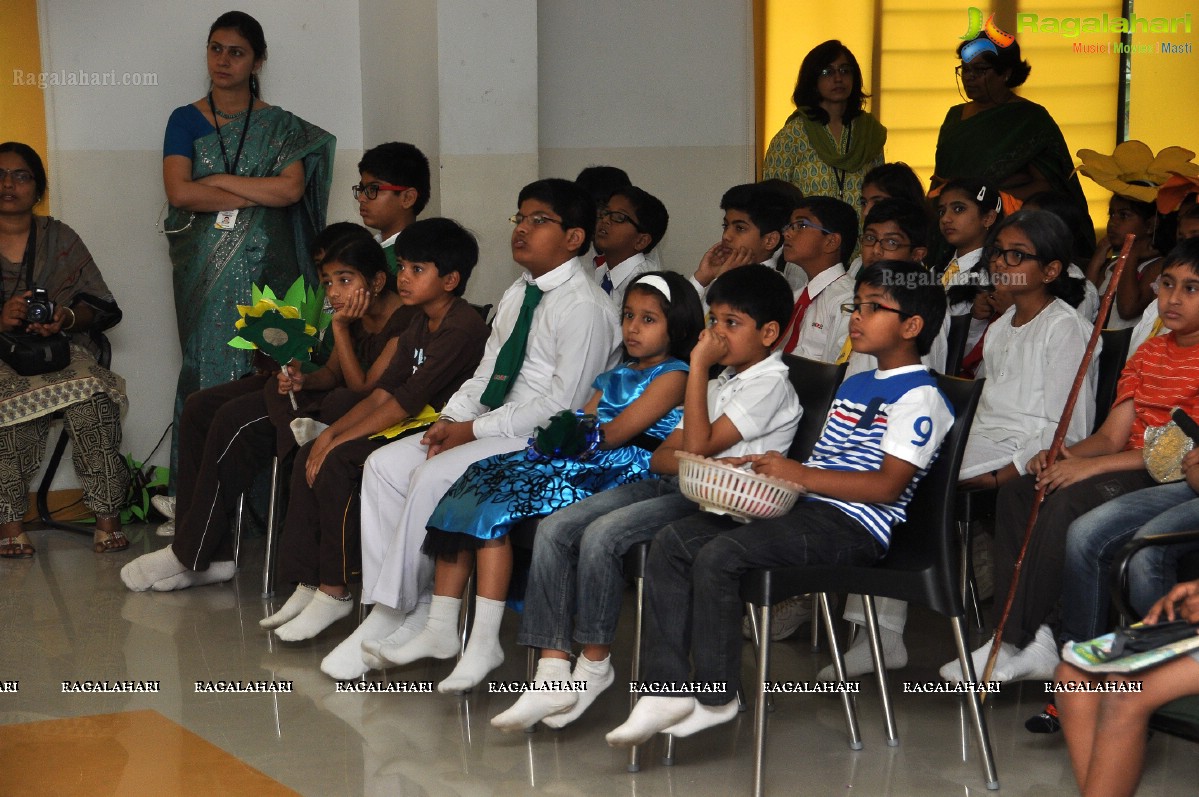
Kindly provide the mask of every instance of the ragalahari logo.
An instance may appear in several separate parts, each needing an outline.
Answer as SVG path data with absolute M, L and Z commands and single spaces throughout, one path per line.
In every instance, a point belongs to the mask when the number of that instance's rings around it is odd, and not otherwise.
M 982 53 L 987 52 L 998 55 L 998 48 L 1005 48 L 1011 45 L 1015 40 L 1014 36 L 999 28 L 995 23 L 993 13 L 984 22 L 983 13 L 979 8 L 971 7 L 968 10 L 968 27 L 966 33 L 960 39 L 970 42 L 962 48 L 960 56 L 963 63 L 969 63 Z

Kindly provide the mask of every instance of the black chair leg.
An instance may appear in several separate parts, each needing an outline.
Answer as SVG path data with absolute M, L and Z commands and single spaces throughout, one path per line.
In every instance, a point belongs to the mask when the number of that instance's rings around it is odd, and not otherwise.
M 635 597 L 634 642 L 632 654 L 631 675 L 631 682 L 635 684 L 639 683 L 641 678 L 642 635 L 644 600 L 644 575 L 639 575 L 634 579 Z M 627 771 L 637 773 L 640 769 L 640 745 L 634 745 L 630 749 Z M 630 690 L 630 713 L 635 706 L 638 698 L 636 690 Z
M 996 790 L 1000 789 L 988 732 L 982 713 L 979 693 L 968 693 L 962 696 L 968 705 L 981 758 L 985 783 L 988 790 Z M 966 643 L 964 624 L 961 617 L 951 617 L 950 622 L 952 627 L 960 664 L 969 681 L 974 683 L 977 679 Z

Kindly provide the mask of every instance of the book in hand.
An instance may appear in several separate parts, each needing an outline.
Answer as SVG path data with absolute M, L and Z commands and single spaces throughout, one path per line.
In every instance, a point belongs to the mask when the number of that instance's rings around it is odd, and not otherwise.
M 1181 620 L 1150 625 L 1136 624 L 1085 642 L 1068 642 L 1062 648 L 1062 660 L 1086 671 L 1100 673 L 1132 673 L 1147 669 L 1193 651 L 1199 651 L 1199 626 Z

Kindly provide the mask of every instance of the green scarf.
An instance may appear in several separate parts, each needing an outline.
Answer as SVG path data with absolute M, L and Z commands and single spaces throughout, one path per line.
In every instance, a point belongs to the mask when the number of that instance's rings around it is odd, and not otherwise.
M 811 118 L 801 109 L 795 113 L 802 122 L 806 138 L 821 160 L 832 168 L 854 173 L 867 166 L 881 153 L 887 137 L 887 129 L 867 112 L 860 113 L 849 125 L 849 146 L 845 153 L 838 152 L 837 143 L 829 133 L 827 126 Z

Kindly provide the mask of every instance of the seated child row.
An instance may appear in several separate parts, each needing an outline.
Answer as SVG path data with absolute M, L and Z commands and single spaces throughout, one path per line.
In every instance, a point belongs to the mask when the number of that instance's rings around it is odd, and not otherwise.
M 597 492 L 591 502 L 611 499 L 605 488 L 622 484 L 665 508 L 649 535 L 681 513 L 693 514 L 670 479 L 647 479 L 677 469 L 671 450 L 740 456 L 787 448 L 800 412 L 774 348 L 778 341 L 823 332 L 822 352 L 843 356 L 841 340 L 829 344 L 828 324 L 806 318 L 816 300 L 801 306 L 776 270 L 759 267 L 727 269 L 706 294 L 716 323 L 686 356 L 702 320 L 696 296 L 676 274 L 660 273 L 633 278 L 624 296 L 622 334 L 633 365 L 611 371 L 619 347 L 611 300 L 576 256 L 587 249 L 596 214 L 590 200 L 567 181 L 543 180 L 521 191 L 512 242 L 513 258 L 529 272 L 506 292 L 484 348 L 482 322 L 459 295 L 478 255 L 468 234 L 446 219 L 415 223 L 396 241 L 402 298 L 423 313 L 392 348 L 404 361 L 380 354 L 353 373 L 368 396 L 319 395 L 315 414 L 336 421 L 303 449 L 293 480 L 293 505 L 285 525 L 285 575 L 301 587 L 268 621 L 284 639 L 307 639 L 350 611 L 346 585 L 353 576 L 356 513 L 351 510 L 356 468 L 364 464 L 361 517 L 364 600 L 377 606 L 365 623 L 321 664 L 332 677 L 350 678 L 389 661 L 449 655 L 456 598 L 475 549 L 482 572 L 480 609 L 470 650 L 443 688 L 454 691 L 478 683 L 502 656 L 495 639 L 510 562 L 503 535 L 515 518 L 542 515 Z M 1060 244 L 1065 225 L 1044 211 L 1017 214 L 1000 227 L 991 267 L 1027 274 L 1000 282 L 995 294 L 1011 296 L 1008 343 L 996 332 L 987 365 L 1001 379 L 1026 380 L 1031 387 L 992 392 L 995 412 L 1014 412 L 1004 401 L 1029 402 L 1040 421 L 1022 435 L 979 442 L 980 453 L 996 481 L 1020 470 L 1024 452 L 1054 424 L 1065 392 L 1047 381 L 1064 378 L 1054 359 L 1027 366 L 1012 357 L 1055 357 L 1079 324 L 1058 319 L 1054 292 L 1070 256 Z M 261 411 L 226 434 L 198 433 L 212 484 L 200 502 L 180 499 L 180 534 L 173 548 L 137 559 L 121 574 L 132 589 L 172 589 L 224 578 L 208 573 L 228 558 L 214 558 L 228 536 L 218 523 L 239 482 L 235 471 L 265 448 L 249 440 L 251 426 L 274 438 L 269 411 Z M 946 314 L 906 310 L 899 294 L 926 287 L 944 303 L 942 285 L 918 266 L 878 265 L 893 239 L 867 224 L 875 243 L 862 252 L 875 291 L 833 318 L 844 327 L 856 355 L 876 357 L 880 345 L 871 332 L 890 317 L 910 351 L 927 356 Z M 534 428 L 562 408 L 585 406 L 599 414 L 608 434 L 600 460 L 574 469 L 522 466 L 536 502 L 514 490 L 489 504 L 497 478 Z M 793 211 L 782 235 L 786 261 L 814 265 L 808 283 L 852 253 L 857 219 L 848 207 L 815 196 Z M 342 319 L 333 334 L 357 320 L 363 332 L 378 332 L 395 306 L 379 273 L 347 250 L 325 254 L 321 273 Z M 573 599 L 600 613 L 587 635 L 581 666 L 605 663 L 615 614 L 602 584 L 582 585 Z M 852 521 L 875 541 L 874 558 L 885 549 L 886 529 L 901 515 L 903 502 L 883 490 L 867 496 L 898 508 L 868 511 Z M 347 344 L 325 368 L 307 377 L 284 371 L 274 392 L 338 385 L 339 369 L 358 354 Z M 369 436 L 424 413 L 444 402 L 438 420 L 424 433 L 387 445 Z M 432 596 L 428 595 L 429 560 L 419 554 L 427 526 L 436 529 L 426 548 L 442 554 Z M 1025 344 L 1019 331 L 1042 322 L 1055 345 Z M 531 644 L 561 653 L 568 631 L 528 637 Z M 627 211 L 608 211 L 608 225 L 637 227 L 632 198 Z M 567 522 L 586 500 L 553 515 L 538 537 Z M 910 470 L 903 486 L 929 462 L 898 446 Z M 848 504 L 865 501 L 856 493 L 840 503 L 816 500 L 852 517 Z M 674 426 L 670 414 L 682 400 L 684 423 L 656 444 Z M 763 473 L 786 464 L 769 455 L 755 464 Z M 718 363 L 728 370 L 709 388 L 706 371 Z M 471 345 L 483 349 L 479 366 L 469 369 Z M 872 469 L 887 474 L 887 444 Z M 877 362 L 886 377 L 897 366 L 890 356 Z M 460 255 L 453 254 L 454 229 L 462 233 Z M 593 586 L 601 590 L 596 601 L 580 599 Z M 266 393 L 253 392 L 254 405 L 269 404 Z M 759 382 L 772 386 L 759 396 L 750 389 Z M 538 594 L 536 563 L 529 595 Z

